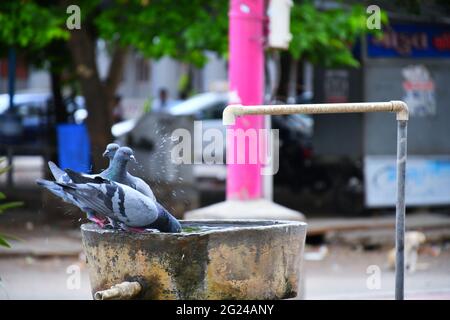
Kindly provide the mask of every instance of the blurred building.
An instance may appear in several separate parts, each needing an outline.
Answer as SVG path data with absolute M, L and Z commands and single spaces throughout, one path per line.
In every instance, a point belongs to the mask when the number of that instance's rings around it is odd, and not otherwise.
M 122 103 L 124 110 L 124 117 L 127 119 L 137 117 L 141 115 L 147 100 L 151 101 L 157 98 L 160 90 L 165 89 L 168 94 L 168 99 L 173 100 L 178 100 L 184 98 L 180 96 L 180 86 L 181 78 L 187 75 L 191 78 L 192 86 L 192 93 L 199 93 L 209 91 L 214 83 L 227 81 L 227 71 L 226 62 L 222 59 L 218 58 L 216 54 L 210 53 L 206 53 L 209 62 L 201 69 L 192 67 L 168 57 L 164 57 L 159 60 L 155 60 L 147 59 L 139 53 L 133 51 L 128 54 L 122 82 L 118 89 L 118 93 L 122 98 Z M 103 44 L 100 42 L 97 57 L 100 75 L 106 77 L 109 64 L 109 57 Z
M 28 65 L 26 61 L 20 57 L 18 57 L 16 65 L 16 90 L 23 91 L 50 91 L 50 78 L 47 72 L 42 70 L 38 70 Z M 8 93 L 8 62 L 7 58 L 3 58 L 5 59 L 0 59 L 0 93 Z
M 342 102 L 403 100 L 408 103 L 411 112 L 408 133 L 407 205 L 437 205 L 450 204 L 450 125 L 450 92 L 447 87 L 450 80 L 450 24 L 447 18 L 432 8 L 426 6 L 421 17 L 390 12 L 390 26 L 386 28 L 382 40 L 368 35 L 354 50 L 361 63 L 361 69 L 334 69 L 314 68 L 314 102 Z M 364 177 L 365 205 L 371 207 L 379 207 L 392 206 L 395 202 L 395 176 L 396 132 L 395 117 L 388 114 L 350 114 L 348 115 L 316 115 L 314 142 L 316 154 L 324 159 L 341 159 L 349 156 L 355 162 L 362 160 Z

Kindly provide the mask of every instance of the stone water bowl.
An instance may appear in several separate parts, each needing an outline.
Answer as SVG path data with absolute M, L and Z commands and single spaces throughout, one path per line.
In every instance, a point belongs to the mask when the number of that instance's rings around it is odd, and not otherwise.
M 244 220 L 193 220 L 181 222 L 184 232 L 178 234 L 162 233 L 131 233 L 122 231 L 100 229 L 94 224 L 83 224 L 81 228 L 84 251 L 86 255 L 93 296 L 96 299 L 280 299 L 296 297 L 299 293 L 302 259 L 306 234 L 306 223 L 294 221 Z

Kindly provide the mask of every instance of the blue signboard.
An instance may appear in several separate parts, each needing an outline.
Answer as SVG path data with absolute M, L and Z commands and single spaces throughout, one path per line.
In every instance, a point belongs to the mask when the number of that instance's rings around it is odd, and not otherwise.
M 406 172 L 406 204 L 409 206 L 434 205 L 446 205 L 450 204 L 450 158 L 446 156 L 408 156 Z M 371 155 L 364 158 L 364 175 L 366 203 L 367 207 L 378 207 L 395 206 L 396 202 L 396 160 L 395 156 L 377 156 Z
M 64 169 L 68 168 L 80 172 L 89 172 L 91 164 L 90 155 L 90 141 L 86 126 L 83 124 L 61 124 L 57 126 L 58 150 L 58 163 L 60 167 Z
M 424 24 L 403 24 L 395 23 L 386 27 L 383 32 L 383 37 L 379 39 L 369 34 L 367 40 L 367 56 L 373 58 L 450 58 L 450 26 L 446 25 Z

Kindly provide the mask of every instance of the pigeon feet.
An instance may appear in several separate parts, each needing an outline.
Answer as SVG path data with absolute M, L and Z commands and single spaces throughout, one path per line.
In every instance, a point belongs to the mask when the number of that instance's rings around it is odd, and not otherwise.
M 101 219 L 97 217 L 91 217 L 90 220 L 96 223 L 99 227 L 104 228 L 106 224 L 106 220 L 105 219 Z

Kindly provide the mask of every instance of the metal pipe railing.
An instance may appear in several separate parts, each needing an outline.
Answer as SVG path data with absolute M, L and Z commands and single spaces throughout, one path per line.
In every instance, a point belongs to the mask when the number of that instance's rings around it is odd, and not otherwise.
M 256 105 L 252 106 L 232 105 L 227 106 L 223 112 L 223 125 L 234 125 L 236 117 L 246 115 L 275 115 L 298 114 L 316 114 L 339 113 L 389 112 L 396 113 L 397 125 L 397 192 L 396 215 L 396 257 L 395 280 L 395 298 L 398 300 L 404 300 L 404 272 L 405 268 L 404 257 L 405 210 L 405 190 L 406 168 L 407 146 L 407 123 L 409 118 L 409 114 L 407 104 L 402 101 L 392 101 L 388 102 L 350 103 L 322 104 L 302 104 L 280 105 Z
M 408 120 L 408 109 L 406 104 L 402 101 L 392 101 L 388 102 L 350 103 L 311 104 L 301 104 L 279 105 L 256 105 L 252 106 L 234 105 L 230 105 L 225 108 L 223 112 L 223 125 L 234 125 L 236 116 L 249 115 L 275 115 L 298 114 L 315 114 L 338 113 L 355 113 L 378 112 L 395 112 L 397 115 L 397 120 Z

